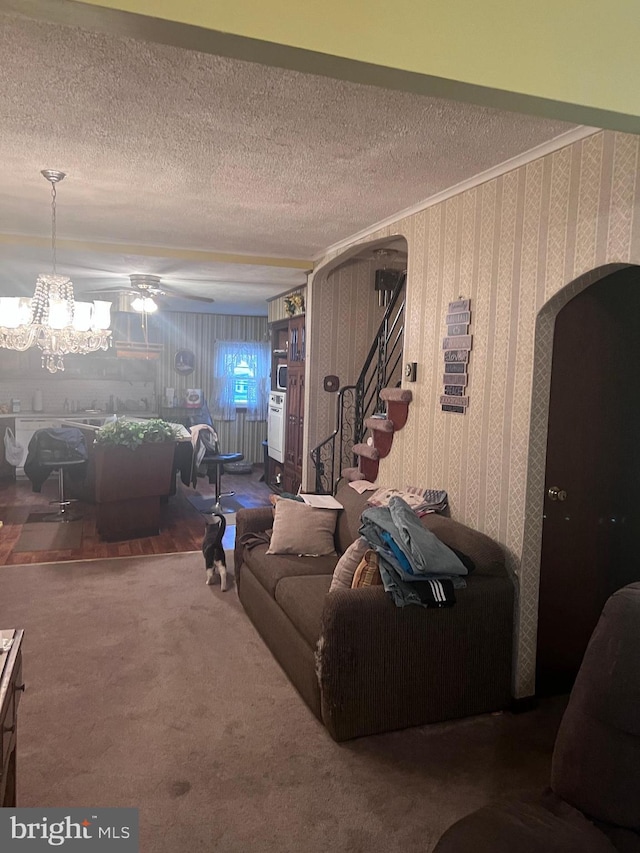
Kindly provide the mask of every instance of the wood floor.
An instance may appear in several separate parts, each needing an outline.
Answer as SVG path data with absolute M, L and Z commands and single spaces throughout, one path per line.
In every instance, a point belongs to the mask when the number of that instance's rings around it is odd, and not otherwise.
M 4 524 L 0 531 L 0 565 L 10 565 L 110 557 L 175 553 L 200 549 L 204 528 L 204 516 L 187 500 L 187 495 L 213 496 L 213 488 L 205 478 L 199 479 L 197 490 L 185 487 L 179 480 L 177 492 L 162 507 L 161 530 L 160 535 L 115 542 L 103 542 L 96 533 L 95 509 L 93 505 L 79 501 L 73 504 L 73 511 L 82 516 L 82 537 L 80 547 L 66 550 L 14 551 L 30 512 L 55 512 L 55 507 L 49 507 L 49 501 L 57 498 L 57 477 L 50 477 L 44 484 L 40 493 L 34 493 L 28 480 L 0 483 L 0 519 Z M 235 491 L 234 501 L 245 507 L 264 506 L 269 504 L 270 489 L 261 481 L 262 471 L 261 466 L 256 466 L 250 475 L 224 474 L 223 479 L 223 491 Z M 226 550 L 234 547 L 235 527 L 229 522 L 223 543 Z

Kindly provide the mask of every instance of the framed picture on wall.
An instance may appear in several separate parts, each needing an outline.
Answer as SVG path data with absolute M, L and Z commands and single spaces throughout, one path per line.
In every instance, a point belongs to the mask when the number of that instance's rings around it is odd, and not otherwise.
M 195 354 L 189 350 L 178 350 L 175 355 L 174 364 L 174 368 L 176 372 L 182 375 L 189 375 L 195 370 Z

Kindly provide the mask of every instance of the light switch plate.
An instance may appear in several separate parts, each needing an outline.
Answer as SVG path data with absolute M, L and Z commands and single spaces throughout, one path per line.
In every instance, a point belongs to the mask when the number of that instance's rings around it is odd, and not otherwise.
M 417 362 L 412 362 L 405 365 L 405 376 L 409 382 L 416 382 L 417 370 Z

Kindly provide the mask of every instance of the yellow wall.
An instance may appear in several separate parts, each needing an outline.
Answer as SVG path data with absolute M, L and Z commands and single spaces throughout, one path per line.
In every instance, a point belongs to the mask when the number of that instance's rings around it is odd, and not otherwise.
M 636 84 L 639 74 L 640 17 L 636 0 L 536 0 L 486 0 L 478 4 L 465 0 L 397 0 L 392 4 L 378 0 L 308 0 L 299 4 L 284 0 L 244 0 L 227 4 L 195 0 L 86 0 L 85 4 L 126 11 L 336 57 L 435 78 L 418 80 L 407 77 L 399 87 L 429 89 L 434 93 L 554 115 L 563 115 L 586 124 L 640 131 L 640 90 Z M 304 70 L 319 67 L 309 55 L 292 60 Z M 442 83 L 452 80 L 490 89 L 486 92 Z M 503 100 L 493 89 L 514 92 L 524 98 Z M 334 69 L 335 76 L 352 76 L 340 63 Z M 568 104 L 583 106 L 581 111 L 568 110 Z M 372 80 L 383 81 L 371 68 Z M 606 116 L 598 111 L 618 113 Z

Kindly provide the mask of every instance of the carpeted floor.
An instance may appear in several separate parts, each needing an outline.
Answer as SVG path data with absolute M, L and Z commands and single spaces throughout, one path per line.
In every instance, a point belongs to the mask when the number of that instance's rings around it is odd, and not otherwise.
M 27 689 L 19 705 L 18 794 L 19 806 L 139 806 L 142 853 L 217 851 L 224 853 L 404 853 L 429 851 L 448 824 L 493 797 L 541 790 L 549 780 L 550 754 L 563 703 L 553 699 L 527 715 L 490 715 L 335 744 L 298 697 L 244 614 L 234 588 L 225 593 L 205 585 L 201 554 L 189 553 L 134 558 L 0 567 L 0 626 L 25 628 L 24 673 Z

